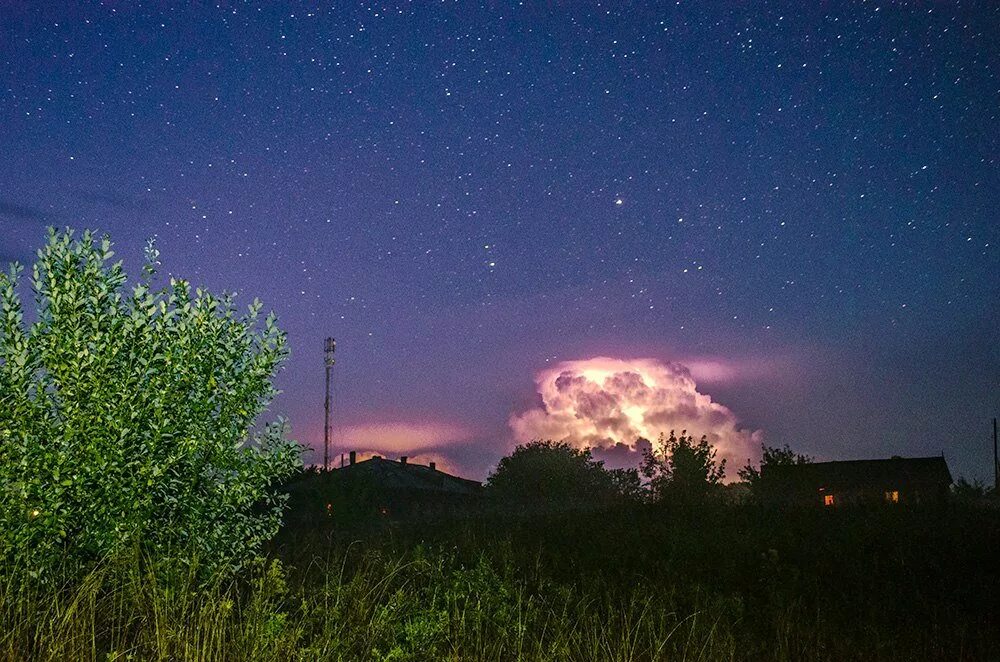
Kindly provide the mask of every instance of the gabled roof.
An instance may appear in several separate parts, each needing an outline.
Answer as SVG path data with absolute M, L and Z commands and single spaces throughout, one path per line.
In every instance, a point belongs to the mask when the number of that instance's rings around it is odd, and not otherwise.
M 454 476 L 428 466 L 408 462 L 404 463 L 379 457 L 374 457 L 331 471 L 332 480 L 357 480 L 368 481 L 380 489 L 396 491 L 417 491 L 430 493 L 477 494 L 482 490 L 482 484 L 476 481 Z
M 764 467 L 761 476 L 768 480 L 813 489 L 843 489 L 873 487 L 883 488 L 891 486 L 901 488 L 911 486 L 935 484 L 946 486 L 951 484 L 952 477 L 943 456 L 912 458 L 895 457 L 888 459 L 840 461 L 801 464 L 797 465 Z

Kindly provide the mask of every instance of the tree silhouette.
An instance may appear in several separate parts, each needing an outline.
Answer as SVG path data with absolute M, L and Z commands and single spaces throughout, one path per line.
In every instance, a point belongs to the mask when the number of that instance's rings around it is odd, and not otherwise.
M 768 498 L 774 492 L 766 475 L 765 468 L 770 468 L 782 466 L 792 466 L 806 464 L 813 462 L 812 457 L 794 452 L 787 444 L 781 448 L 768 446 L 761 444 L 762 456 L 759 469 L 754 467 L 748 462 L 738 473 L 739 477 L 749 485 L 752 496 L 757 499 Z
M 725 475 L 725 459 L 717 463 L 715 459 L 717 451 L 708 441 L 706 435 L 697 441 L 683 429 L 679 438 L 672 430 L 668 438 L 661 434 L 655 448 L 645 449 L 640 469 L 642 474 L 649 480 L 649 488 L 654 499 L 659 501 L 696 500 L 706 496 L 718 486 Z
M 516 447 L 512 454 L 501 459 L 496 469 L 487 479 L 487 489 L 495 497 L 510 501 L 529 501 L 537 504 L 560 505 L 578 505 L 593 504 L 628 498 L 637 498 L 643 492 L 637 470 L 606 470 L 602 462 L 593 458 L 590 449 L 578 449 L 565 442 L 535 440 Z

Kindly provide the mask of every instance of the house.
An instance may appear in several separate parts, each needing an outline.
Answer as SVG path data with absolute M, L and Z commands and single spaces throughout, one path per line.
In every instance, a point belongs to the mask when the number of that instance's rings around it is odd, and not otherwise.
M 944 456 L 913 458 L 894 457 L 887 459 L 821 462 L 782 466 L 766 466 L 762 468 L 761 480 L 770 501 L 790 505 L 832 507 L 869 503 L 907 504 L 940 502 L 946 499 L 953 481 Z
M 435 462 L 424 465 L 409 462 L 406 456 L 393 460 L 377 456 L 361 461 L 356 461 L 356 453 L 351 452 L 349 465 L 326 472 L 311 472 L 286 488 L 291 497 L 291 514 L 293 519 L 310 520 L 320 517 L 338 520 L 378 518 L 399 519 L 440 516 L 459 512 L 478 502 L 483 492 L 482 483 L 452 475 L 437 469 Z

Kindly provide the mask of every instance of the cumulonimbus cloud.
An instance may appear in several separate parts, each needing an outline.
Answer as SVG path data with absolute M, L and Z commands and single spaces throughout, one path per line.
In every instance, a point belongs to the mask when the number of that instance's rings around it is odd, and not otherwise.
M 536 379 L 542 405 L 512 416 L 508 422 L 518 443 L 542 438 L 565 441 L 581 448 L 591 447 L 596 455 L 617 466 L 635 465 L 642 448 L 640 438 L 655 441 L 661 433 L 686 430 L 698 437 L 705 434 L 718 451 L 717 459 L 727 459 L 727 476 L 733 478 L 736 468 L 759 455 L 762 432 L 743 429 L 732 411 L 698 390 L 691 372 L 685 365 L 648 359 L 623 360 L 605 357 L 563 362 L 540 373 Z

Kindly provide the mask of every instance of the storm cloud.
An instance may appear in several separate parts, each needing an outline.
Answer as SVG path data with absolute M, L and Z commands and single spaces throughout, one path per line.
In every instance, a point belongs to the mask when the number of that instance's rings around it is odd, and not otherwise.
M 605 357 L 563 362 L 540 373 L 536 381 L 541 401 L 540 406 L 513 415 L 509 422 L 516 440 L 521 443 L 535 439 L 552 439 L 594 449 L 595 455 L 613 466 L 634 466 L 640 457 L 646 440 L 656 440 L 661 433 L 685 430 L 699 437 L 704 434 L 718 450 L 718 458 L 728 460 L 727 474 L 731 479 L 737 468 L 758 455 L 763 432 L 743 429 L 733 411 L 699 391 L 690 369 L 686 365 L 647 359 L 624 360 Z

